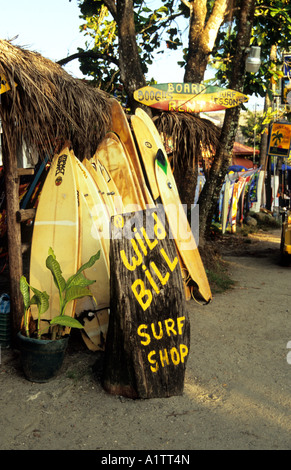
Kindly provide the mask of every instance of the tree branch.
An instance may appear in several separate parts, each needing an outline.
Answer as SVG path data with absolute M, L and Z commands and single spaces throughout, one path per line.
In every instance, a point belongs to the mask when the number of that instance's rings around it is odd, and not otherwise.
M 190 1 L 185 0 L 181 0 L 184 5 L 186 6 L 191 10 L 192 9 L 192 5 Z
M 107 7 L 116 22 L 117 16 L 117 8 L 114 0 L 104 0 L 104 3 L 106 7 Z
M 62 66 L 73 60 L 81 58 L 85 58 L 100 59 L 113 63 L 119 67 L 119 63 L 118 59 L 112 56 L 104 54 L 94 51 L 83 51 L 76 53 L 69 56 L 65 58 L 59 60 L 57 63 Z

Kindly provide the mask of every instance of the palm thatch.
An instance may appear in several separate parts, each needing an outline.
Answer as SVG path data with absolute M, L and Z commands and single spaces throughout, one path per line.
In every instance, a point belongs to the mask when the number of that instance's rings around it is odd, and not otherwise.
M 58 140 L 70 140 L 77 156 L 81 159 L 92 156 L 106 132 L 110 128 L 111 116 L 108 95 L 102 91 L 91 87 L 83 81 L 74 78 L 64 71 L 61 66 L 45 58 L 38 53 L 29 51 L 21 47 L 13 45 L 8 41 L 0 39 L 0 77 L 5 79 L 12 89 L 1 95 L 0 116 L 2 123 L 4 135 L 9 146 L 14 149 L 24 141 L 27 146 L 51 152 Z

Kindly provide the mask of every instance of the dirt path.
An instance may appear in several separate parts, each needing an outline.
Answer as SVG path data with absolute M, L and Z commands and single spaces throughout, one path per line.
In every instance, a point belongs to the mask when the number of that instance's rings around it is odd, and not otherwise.
M 198 305 L 195 301 L 188 302 L 191 325 L 191 351 L 188 359 L 184 395 L 166 399 L 132 400 L 106 394 L 102 388 L 98 377 L 101 361 L 101 355 L 87 351 L 81 343 L 75 340 L 67 354 L 62 374 L 47 384 L 30 383 L 24 379 L 20 370 L 17 351 L 1 350 L 0 387 L 0 449 L 61 449 L 113 451 L 124 450 L 175 450 L 234 449 L 291 449 L 291 365 L 287 361 L 287 344 L 291 339 L 291 268 L 283 268 L 278 263 L 280 230 L 267 235 L 262 233 L 250 242 L 223 251 L 236 286 L 229 292 L 215 295 L 212 303 L 207 306 Z

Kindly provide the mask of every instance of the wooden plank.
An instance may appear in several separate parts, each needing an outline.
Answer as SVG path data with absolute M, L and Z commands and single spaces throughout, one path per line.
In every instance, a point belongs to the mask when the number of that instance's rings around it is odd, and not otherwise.
M 3 132 L 3 155 L 2 153 L 4 172 L 6 194 L 7 216 L 7 227 L 8 247 L 10 286 L 10 297 L 12 320 L 12 341 L 14 341 L 20 328 L 23 314 L 23 302 L 20 290 L 19 283 L 20 278 L 23 273 L 22 251 L 21 240 L 21 226 L 16 220 L 16 213 L 19 209 L 19 179 L 17 169 L 17 164 L 16 151 L 10 147 L 5 138 L 5 134 Z
M 18 223 L 31 219 L 32 219 L 35 217 L 36 209 L 32 208 L 30 209 L 21 209 L 16 212 L 16 219 Z
M 33 169 L 35 168 L 18 168 L 17 170 L 18 176 L 22 176 L 33 175 L 35 170 Z
M 144 398 L 165 397 L 183 394 L 185 368 L 190 345 L 190 328 L 181 274 L 174 240 L 170 238 L 169 231 L 164 212 L 159 208 L 152 208 L 142 211 L 113 216 L 111 225 L 110 266 L 110 286 L 111 292 L 110 315 L 105 357 L 103 386 L 107 392 L 134 398 Z

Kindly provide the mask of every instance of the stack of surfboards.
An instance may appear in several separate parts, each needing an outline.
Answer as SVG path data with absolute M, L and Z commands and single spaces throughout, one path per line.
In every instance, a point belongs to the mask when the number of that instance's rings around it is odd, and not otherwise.
M 110 296 L 109 289 L 109 229 L 110 217 L 114 213 L 114 209 L 108 202 L 106 198 L 110 192 L 107 188 L 105 178 L 103 182 L 103 193 L 99 190 L 93 178 L 87 169 L 75 156 L 72 150 L 67 147 L 54 157 L 47 177 L 44 184 L 38 204 L 34 226 L 31 250 L 30 271 L 30 281 L 31 285 L 41 290 L 46 290 L 50 297 L 50 308 L 42 317 L 42 321 L 49 320 L 59 314 L 59 296 L 51 274 L 45 264 L 49 246 L 53 248 L 62 270 L 63 278 L 68 279 L 84 263 L 88 261 L 91 256 L 100 250 L 100 258 L 94 266 L 84 272 L 89 279 L 97 280 L 90 287 L 93 297 L 87 297 L 68 304 L 66 314 L 72 316 L 76 315 L 84 325 L 83 338 L 90 349 L 103 349 L 108 326 L 108 320 Z M 32 310 L 33 318 L 37 315 L 36 311 Z
M 100 249 L 100 258 L 94 266 L 83 273 L 89 278 L 97 281 L 89 287 L 94 297 L 86 297 L 68 305 L 66 314 L 77 317 L 83 324 L 82 337 L 90 350 L 104 349 L 109 320 L 110 294 L 110 270 L 109 257 L 110 235 L 110 220 L 113 215 L 140 210 L 162 204 L 175 240 L 185 287 L 186 297 L 190 299 L 191 289 L 187 281 L 192 281 L 200 295 L 206 302 L 211 300 L 211 292 L 203 264 L 197 246 L 180 200 L 178 192 L 164 146 L 153 122 L 142 109 L 138 109 L 129 123 L 119 103 L 112 98 L 112 129 L 101 143 L 90 160 L 79 161 L 69 147 L 65 147 L 53 160 L 41 193 L 35 219 L 31 251 L 30 276 L 30 284 L 41 290 L 46 290 L 50 297 L 50 309 L 43 315 L 43 320 L 49 320 L 59 314 L 58 308 L 59 302 L 58 293 L 51 275 L 45 264 L 49 246 L 53 248 L 65 279 L 70 276 L 95 253 Z M 36 318 L 36 310 L 31 312 Z

